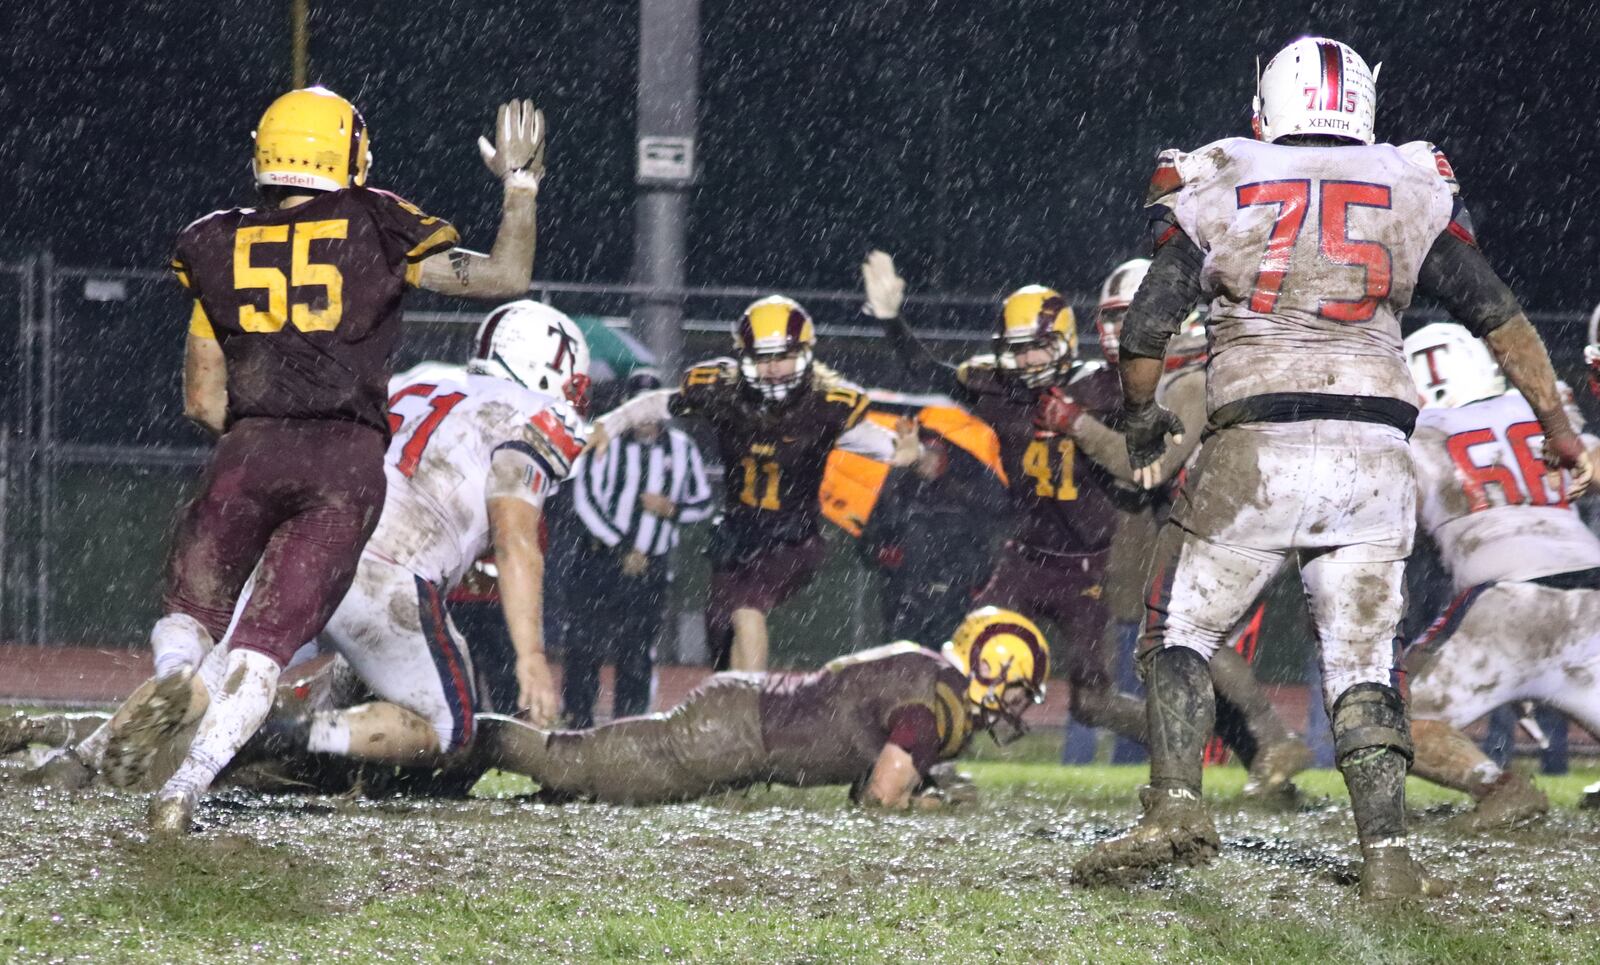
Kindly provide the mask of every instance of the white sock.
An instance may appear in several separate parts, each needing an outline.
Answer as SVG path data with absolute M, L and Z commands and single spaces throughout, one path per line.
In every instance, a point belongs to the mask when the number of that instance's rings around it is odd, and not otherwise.
M 198 674 L 209 695 L 220 691 L 228 669 L 231 653 L 226 647 L 214 647 L 199 664 Z
M 156 622 L 150 636 L 156 678 L 164 677 L 183 669 L 199 667 L 213 643 L 209 634 L 199 622 L 186 614 L 168 614 Z
M 322 712 L 313 716 L 308 737 L 307 746 L 310 751 L 331 754 L 348 755 L 351 742 L 351 735 L 348 723 L 343 714 Z
M 83 762 L 98 770 L 110 735 L 110 721 L 108 720 L 87 737 L 78 743 L 73 750 Z
M 185 760 L 160 792 L 161 797 L 200 793 L 207 789 L 219 773 L 264 722 L 272 708 L 280 669 L 275 660 L 261 653 L 249 649 L 229 652 L 224 686 L 212 691 L 211 701 Z

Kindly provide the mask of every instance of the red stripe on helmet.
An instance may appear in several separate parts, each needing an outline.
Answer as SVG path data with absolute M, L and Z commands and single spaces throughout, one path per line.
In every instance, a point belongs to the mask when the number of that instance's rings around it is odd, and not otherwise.
M 511 311 L 508 307 L 502 307 L 491 314 L 485 322 L 481 331 L 475 357 L 482 359 L 489 359 L 493 337 L 500 321 Z
M 1342 53 L 1337 45 L 1332 43 L 1318 44 L 1320 50 L 1322 66 L 1322 78 L 1324 97 L 1323 110 L 1338 111 L 1344 99 L 1343 82 Z

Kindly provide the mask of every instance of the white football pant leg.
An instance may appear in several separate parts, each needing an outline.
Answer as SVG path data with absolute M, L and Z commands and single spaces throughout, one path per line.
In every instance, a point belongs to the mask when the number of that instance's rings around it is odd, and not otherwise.
M 1302 581 L 1318 639 L 1321 672 L 1325 702 L 1330 711 L 1339 696 L 1356 684 L 1367 683 L 1394 686 L 1395 636 L 1402 610 L 1404 562 L 1347 562 L 1341 559 L 1341 550 L 1316 557 L 1302 564 Z
M 1170 521 L 1162 530 L 1146 596 L 1147 606 L 1142 634 L 1144 647 L 1179 646 L 1191 648 L 1209 661 L 1284 562 L 1284 553 L 1222 545 L 1184 531 Z

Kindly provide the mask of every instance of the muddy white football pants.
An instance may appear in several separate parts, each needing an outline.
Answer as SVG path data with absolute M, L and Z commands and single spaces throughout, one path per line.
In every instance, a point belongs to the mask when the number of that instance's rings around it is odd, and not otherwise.
M 1506 702 L 1529 699 L 1544 701 L 1570 716 L 1590 732 L 1600 736 L 1600 590 L 1551 588 L 1532 583 L 1492 583 L 1475 586 L 1458 596 L 1429 630 L 1407 649 L 1405 662 L 1410 690 L 1410 713 L 1414 718 L 1441 720 L 1459 729 Z
M 1413 545 L 1416 483 L 1407 441 L 1398 429 L 1371 423 L 1321 420 L 1278 424 L 1253 424 L 1223 429 L 1204 443 L 1159 540 L 1147 587 L 1143 647 L 1185 646 L 1210 659 L 1280 567 L 1290 559 L 1297 561 L 1318 637 L 1325 699 L 1330 708 L 1340 694 L 1359 683 L 1393 684 L 1396 628 L 1401 615 L 1404 562 Z

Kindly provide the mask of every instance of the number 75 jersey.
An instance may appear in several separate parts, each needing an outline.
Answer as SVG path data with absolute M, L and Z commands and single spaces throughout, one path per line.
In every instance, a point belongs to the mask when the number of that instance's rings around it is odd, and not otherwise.
M 1438 546 L 1458 591 L 1491 581 L 1523 581 L 1600 566 L 1600 542 L 1564 497 L 1571 476 L 1550 474 L 1542 462 L 1543 432 L 1528 402 L 1515 390 L 1456 408 L 1425 408 L 1410 443 L 1417 467 L 1420 522 Z
M 1452 228 L 1471 234 L 1463 213 L 1457 223 L 1456 181 L 1447 161 L 1429 144 L 1342 146 L 1289 146 L 1231 137 L 1191 153 L 1163 152 L 1150 187 L 1148 202 L 1171 210 L 1157 225 L 1157 232 L 1181 229 L 1203 251 L 1202 292 L 1210 302 L 1209 411 L 1253 396 L 1300 393 L 1390 398 L 1414 404 L 1415 392 L 1401 349 L 1400 313 L 1410 304 L 1423 261 L 1440 234 Z

